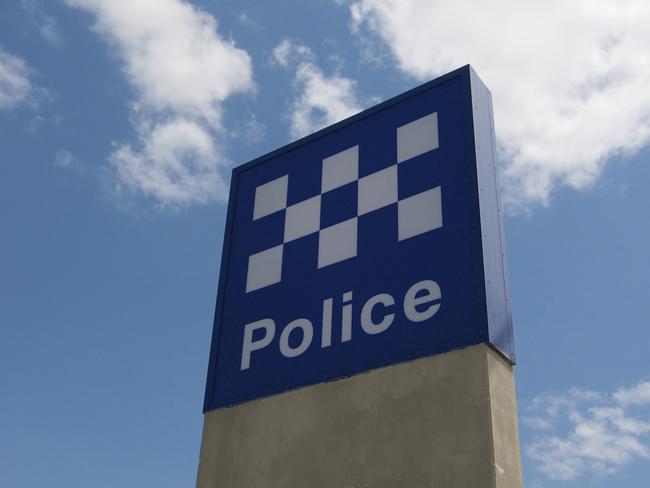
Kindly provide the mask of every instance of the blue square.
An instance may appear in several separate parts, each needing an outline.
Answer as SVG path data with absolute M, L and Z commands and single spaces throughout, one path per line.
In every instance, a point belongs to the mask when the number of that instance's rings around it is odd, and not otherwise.
M 446 166 L 437 156 L 436 151 L 432 151 L 401 163 L 398 166 L 398 196 L 400 200 L 407 198 L 440 185 L 441 181 L 440 172 L 440 168 Z
M 287 206 L 296 204 L 320 194 L 321 180 L 321 159 L 306 155 L 302 156 L 302 160 L 300 165 L 287 170 L 289 176 L 287 198 Z
M 318 232 L 284 244 L 283 275 L 291 279 L 299 280 L 304 278 L 307 279 L 311 270 L 316 269 L 318 258 Z
M 378 255 L 379 248 L 383 247 L 384 251 L 382 256 L 378 259 L 377 264 L 380 262 L 384 265 L 395 257 L 400 258 L 398 255 L 391 256 L 393 249 L 389 247 L 378 246 L 378 241 L 393 242 L 398 242 L 398 222 L 397 203 L 382 208 L 359 217 L 358 230 L 358 255 L 367 255 L 371 253 Z M 391 269 L 387 265 L 386 269 Z
M 321 230 L 354 217 L 357 215 L 357 211 L 358 185 L 356 181 L 322 194 L 321 199 Z
M 382 143 L 373 143 L 364 145 L 360 147 L 359 172 L 359 178 L 363 177 L 384 169 L 396 163 L 397 159 L 397 142 L 395 132 L 395 127 L 389 125 L 377 127 L 376 140 Z
M 255 233 L 255 239 L 248 240 L 245 244 L 247 249 L 249 249 L 252 254 L 278 245 L 283 243 L 284 235 L 285 216 L 286 210 L 282 210 L 256 220 L 251 223 Z

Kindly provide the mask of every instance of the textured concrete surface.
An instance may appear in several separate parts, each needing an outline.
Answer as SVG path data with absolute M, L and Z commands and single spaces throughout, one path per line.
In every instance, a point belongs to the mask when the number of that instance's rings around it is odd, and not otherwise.
M 512 367 L 487 345 L 480 345 L 436 356 L 391 366 L 349 378 L 304 388 L 205 414 L 197 484 L 197 488 L 439 488 L 518 488 L 522 487 Z

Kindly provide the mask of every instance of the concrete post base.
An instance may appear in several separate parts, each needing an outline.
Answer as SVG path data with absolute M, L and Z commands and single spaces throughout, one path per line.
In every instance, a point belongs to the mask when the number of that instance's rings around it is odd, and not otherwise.
M 253 401 L 239 406 L 211 411 L 205 414 L 197 484 L 198 488 L 516 488 L 522 487 L 512 367 L 487 345 L 480 345 L 444 354 L 395 365 L 336 381 L 312 386 Z

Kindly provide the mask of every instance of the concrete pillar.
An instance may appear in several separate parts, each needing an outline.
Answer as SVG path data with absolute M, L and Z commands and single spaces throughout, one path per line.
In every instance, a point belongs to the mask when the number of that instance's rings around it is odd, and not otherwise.
M 511 366 L 488 345 L 480 345 L 387 367 L 351 377 L 252 401 L 238 406 L 210 411 L 205 414 L 197 484 L 198 488 L 516 488 L 522 487 L 513 375 Z

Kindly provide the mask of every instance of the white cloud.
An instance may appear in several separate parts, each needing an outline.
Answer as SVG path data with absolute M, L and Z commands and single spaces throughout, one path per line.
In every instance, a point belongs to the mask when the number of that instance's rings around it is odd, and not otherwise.
M 286 67 L 293 63 L 297 64 L 293 81 L 298 91 L 298 95 L 293 100 L 289 117 L 291 126 L 290 130 L 292 138 L 299 138 L 354 114 L 361 110 L 360 104 L 355 93 L 355 82 L 337 73 L 328 76 L 315 64 L 313 52 L 306 46 L 294 44 L 288 40 L 284 40 L 272 50 L 272 58 L 275 63 Z
M 253 89 L 251 62 L 247 53 L 236 47 L 233 42 L 221 38 L 217 32 L 217 23 L 213 16 L 196 8 L 181 0 L 67 0 L 68 4 L 86 9 L 94 13 L 97 19 L 96 30 L 113 44 L 125 65 L 124 69 L 129 80 L 138 91 L 139 99 L 136 108 L 140 110 L 169 111 L 202 118 L 213 124 L 219 123 L 220 103 L 234 93 Z
M 247 53 L 219 35 L 214 17 L 182 0 L 66 0 L 69 5 L 82 8 L 94 14 L 96 19 L 95 30 L 113 46 L 122 63 L 127 79 L 137 92 L 132 108 L 139 135 L 139 149 L 122 144 L 110 157 L 117 178 L 116 185 L 122 190 L 131 190 L 156 199 L 164 206 L 178 206 L 207 202 L 215 198 L 226 199 L 228 190 L 221 170 L 228 163 L 213 139 L 221 135 L 222 103 L 232 95 L 254 89 L 251 61 Z
M 277 64 L 281 66 L 287 66 L 289 61 L 289 56 L 292 46 L 291 42 L 287 39 L 285 39 L 273 48 L 271 60 L 273 64 Z
M 146 196 L 155 198 L 164 206 L 176 207 L 189 204 L 205 204 L 216 196 L 227 196 L 227 185 L 218 170 L 224 163 L 213 141 L 212 135 L 200 124 L 188 119 L 178 118 L 173 120 L 157 123 L 143 130 L 142 141 L 143 149 L 135 152 L 129 145 L 121 145 L 113 153 L 110 158 L 118 177 L 116 184 L 118 192 L 136 188 Z
M 0 46 L 0 110 L 8 110 L 28 101 L 33 91 L 32 85 L 29 78 L 29 70 L 27 65 L 23 59 L 15 55 L 9 53 Z
M 290 63 L 303 62 L 308 60 L 312 62 L 315 60 L 315 56 L 312 50 L 308 47 L 304 45 L 294 43 L 288 39 L 284 39 L 272 49 L 270 63 L 272 65 L 277 65 L 287 67 Z
M 363 37 L 369 32 L 379 35 L 390 47 L 401 70 L 419 79 L 431 78 L 468 63 L 472 64 L 493 92 L 498 140 L 504 160 L 502 176 L 505 191 L 504 199 L 511 209 L 536 203 L 547 204 L 553 189 L 563 185 L 579 189 L 587 187 L 596 180 L 607 160 L 617 155 L 630 155 L 650 141 L 650 63 L 648 48 L 650 44 L 650 3 L 643 0 L 572 2 L 553 0 L 543 2 L 504 0 L 489 2 L 426 0 L 357 0 L 350 5 L 353 28 Z
M 339 75 L 326 76 L 316 65 L 310 62 L 301 62 L 297 68 L 294 81 L 300 91 L 300 95 L 295 100 L 292 107 L 293 111 L 291 115 L 291 135 L 295 138 L 303 136 L 355 114 L 361 110 L 354 91 L 355 84 L 353 80 Z
M 636 392 L 642 391 L 647 383 L 641 383 L 633 388 L 619 390 L 612 395 L 574 389 L 562 394 L 553 395 L 547 394 L 534 399 L 524 410 L 521 424 L 537 432 L 533 440 L 525 449 L 526 454 L 539 464 L 540 471 L 550 478 L 556 480 L 574 480 L 587 475 L 611 475 L 637 459 L 650 459 L 650 447 L 646 436 L 650 433 L 650 411 L 631 411 L 627 398 L 640 398 Z
M 617 391 L 614 396 L 617 402 L 625 406 L 634 405 L 650 405 L 650 381 L 645 381 L 631 388 L 622 388 Z

